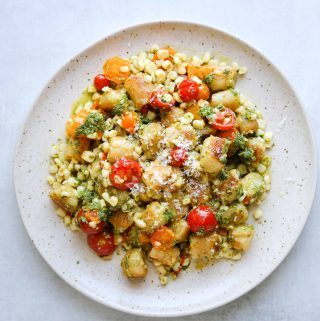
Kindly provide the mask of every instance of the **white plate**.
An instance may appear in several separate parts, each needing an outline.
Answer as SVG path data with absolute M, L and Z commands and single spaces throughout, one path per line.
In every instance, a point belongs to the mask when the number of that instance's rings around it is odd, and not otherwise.
M 83 294 L 110 307 L 130 313 L 148 316 L 178 316 L 192 314 L 218 307 L 235 299 L 252 289 L 269 275 L 285 257 L 297 239 L 306 221 L 314 196 L 316 177 L 315 155 L 312 137 L 300 102 L 289 84 L 272 63 L 254 49 L 238 39 L 225 33 L 206 26 L 179 22 L 158 22 L 136 26 L 117 32 L 87 49 L 65 65 L 45 87 L 38 97 L 24 126 L 23 133 L 18 143 L 14 164 L 16 193 L 23 221 L 34 244 L 48 264 L 68 283 Z M 237 87 L 255 102 L 264 113 L 268 128 L 275 136 L 275 146 L 272 150 L 273 164 L 273 176 L 272 189 L 262 207 L 265 221 L 256 225 L 256 233 L 251 248 L 239 262 L 224 261 L 207 267 L 203 271 L 188 270 L 165 287 L 160 287 L 156 275 L 151 272 L 143 282 L 130 282 L 123 275 L 119 265 L 120 256 L 115 255 L 111 262 L 102 261 L 88 248 L 82 233 L 74 233 L 67 229 L 55 213 L 55 208 L 48 197 L 49 187 L 46 182 L 48 161 L 51 144 L 55 142 L 58 136 L 63 137 L 65 122 L 69 116 L 71 104 L 100 70 L 105 59 L 114 55 L 129 56 L 156 44 L 163 45 L 169 44 L 181 51 L 195 53 L 208 51 L 221 52 L 248 67 L 249 73 L 238 82 Z

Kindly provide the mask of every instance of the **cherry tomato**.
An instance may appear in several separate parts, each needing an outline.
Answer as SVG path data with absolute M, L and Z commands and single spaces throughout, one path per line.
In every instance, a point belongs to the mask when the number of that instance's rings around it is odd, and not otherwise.
M 195 81 L 187 79 L 185 79 L 180 83 L 179 88 L 179 95 L 181 99 L 185 102 L 188 102 L 192 100 L 196 99 L 199 93 L 199 87 L 197 83 Z
M 236 119 L 235 113 L 231 110 L 227 108 L 225 108 L 217 114 L 214 122 L 212 125 L 215 129 L 223 131 L 225 131 L 233 129 L 235 127 Z
M 126 112 L 123 116 L 121 124 L 123 128 L 125 128 L 127 132 L 131 133 L 129 134 L 134 134 L 137 124 L 138 120 L 138 116 L 136 112 Z
M 76 217 L 76 219 L 81 230 L 86 234 L 91 235 L 89 234 L 94 234 L 102 231 L 105 225 L 105 222 L 101 221 L 98 216 L 98 211 L 96 210 L 87 211 L 83 209 L 81 209 L 78 213 Z
M 200 99 L 204 100 L 208 100 L 210 97 L 210 90 L 208 86 L 204 84 L 200 84 L 202 85 L 199 85 L 199 89 L 198 94 L 196 98 L 196 100 L 200 100 Z
M 97 74 L 99 75 L 95 76 L 94 81 L 94 85 L 97 90 L 97 91 L 101 91 L 102 89 L 103 88 L 110 85 L 110 81 L 106 78 L 106 76 L 102 74 Z
M 113 186 L 119 189 L 124 190 L 132 188 L 134 185 L 140 181 L 142 174 L 142 169 L 141 165 L 137 161 L 129 159 L 123 157 L 111 166 L 111 173 L 109 177 L 111 182 Z
M 141 108 L 140 112 L 142 115 L 146 115 L 150 109 L 150 106 L 149 105 L 145 105 Z
M 170 110 L 174 107 L 175 103 L 175 101 L 171 95 L 165 92 L 166 91 L 162 88 L 159 88 L 159 89 L 153 92 L 152 91 L 151 97 L 149 102 L 151 106 L 157 108 L 165 110 Z
M 172 247 L 175 243 L 175 239 L 174 232 L 169 228 L 165 226 L 162 226 L 154 232 L 151 236 L 151 243 L 153 246 L 155 248 L 162 251 L 166 250 Z
M 187 217 L 187 221 L 191 231 L 197 233 L 208 233 L 212 231 L 217 225 L 218 223 L 215 214 L 208 205 L 201 205 L 197 207 L 190 211 Z
M 217 135 L 218 136 L 222 138 L 227 138 L 231 140 L 231 141 L 235 141 L 234 140 L 236 136 L 237 130 L 235 127 L 233 128 L 232 129 L 219 132 Z
M 188 154 L 186 150 L 182 148 L 177 147 L 173 149 L 172 148 L 171 155 L 171 165 L 175 167 L 179 167 L 183 166 L 185 162 L 188 158 Z
M 114 241 L 113 232 L 110 230 L 105 230 L 96 234 L 91 234 L 87 236 L 87 243 L 92 250 L 96 252 L 99 256 L 106 256 L 112 254 L 116 248 L 116 244 L 115 246 Z

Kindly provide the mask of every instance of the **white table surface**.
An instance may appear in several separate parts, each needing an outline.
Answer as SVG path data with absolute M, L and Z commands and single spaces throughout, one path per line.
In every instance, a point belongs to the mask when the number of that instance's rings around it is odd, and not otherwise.
M 297 91 L 305 105 L 318 147 L 320 143 L 320 89 L 319 85 L 320 63 L 319 55 L 320 51 L 320 2 L 316 0 L 310 1 L 289 0 L 277 1 L 264 0 L 230 1 L 165 1 L 80 1 L 0 0 L 0 90 L 1 94 L 0 133 L 1 140 L 0 165 L 0 230 L 2 234 L 0 245 L 0 320 L 64 321 L 71 320 L 123 320 L 127 321 L 145 319 L 124 314 L 105 307 L 88 299 L 63 282 L 39 255 L 28 237 L 21 220 L 15 199 L 12 176 L 13 151 L 19 129 L 33 101 L 45 83 L 59 67 L 88 45 L 125 26 L 151 20 L 188 20 L 205 23 L 229 32 L 242 38 L 266 54 L 286 75 Z M 320 203 L 320 192 L 319 187 L 312 211 L 300 238 L 288 256 L 278 269 L 258 287 L 243 297 L 219 309 L 190 317 L 178 318 L 173 320 L 237 320 L 241 321 L 260 320 L 320 320 L 320 221 L 319 217 Z

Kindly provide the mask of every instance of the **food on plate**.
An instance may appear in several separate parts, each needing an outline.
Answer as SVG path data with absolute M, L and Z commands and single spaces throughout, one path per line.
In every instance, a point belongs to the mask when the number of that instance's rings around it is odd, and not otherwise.
M 261 204 L 271 187 L 271 157 L 266 155 L 266 150 L 272 147 L 272 133 L 265 131 L 265 123 L 261 111 L 236 88 L 236 80 L 244 76 L 246 69 L 233 62 L 225 63 L 209 53 L 197 56 L 189 56 L 169 46 L 155 47 L 128 58 L 114 56 L 106 60 L 101 71 L 93 77 L 93 81 L 74 104 L 65 128 L 65 138 L 53 146 L 50 164 L 48 181 L 51 186 L 50 197 L 58 207 L 57 213 L 73 231 L 81 230 L 86 236 L 88 245 L 99 257 L 108 258 L 116 251 L 124 251 L 121 265 L 124 275 L 130 278 L 144 278 L 152 264 L 159 274 L 161 284 L 166 284 L 169 278 L 174 279 L 194 261 L 196 266 L 203 267 L 207 262 L 224 258 L 238 260 L 249 248 L 254 236 L 254 225 L 251 221 L 250 204 Z M 262 212 L 258 209 L 260 215 L 252 215 L 260 221 Z

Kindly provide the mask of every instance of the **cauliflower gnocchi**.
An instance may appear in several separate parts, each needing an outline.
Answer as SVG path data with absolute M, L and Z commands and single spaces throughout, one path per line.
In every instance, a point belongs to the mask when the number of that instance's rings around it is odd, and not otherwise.
M 86 234 L 89 247 L 102 258 L 110 258 L 117 248 L 125 251 L 121 264 L 124 275 L 130 279 L 146 277 L 149 265 L 153 265 L 159 274 L 160 283 L 164 286 L 170 278 L 175 279 L 181 271 L 187 269 L 192 261 L 197 265 L 224 258 L 238 260 L 249 248 L 254 235 L 254 224 L 247 222 L 254 218 L 259 221 L 263 212 L 258 209 L 251 215 L 249 206 L 254 203 L 260 204 L 271 187 L 271 159 L 265 152 L 272 147 L 272 134 L 265 131 L 265 122 L 261 113 L 254 104 L 235 88 L 237 80 L 244 76 L 237 63 L 227 63 L 208 53 L 203 56 L 189 56 L 168 46 L 154 48 L 127 58 L 113 57 L 104 63 L 102 73 L 96 76 L 73 106 L 71 115 L 66 124 L 65 142 L 59 141 L 53 147 L 50 161 L 48 182 L 51 186 L 50 198 L 58 207 L 57 213 L 73 231 L 80 230 Z

